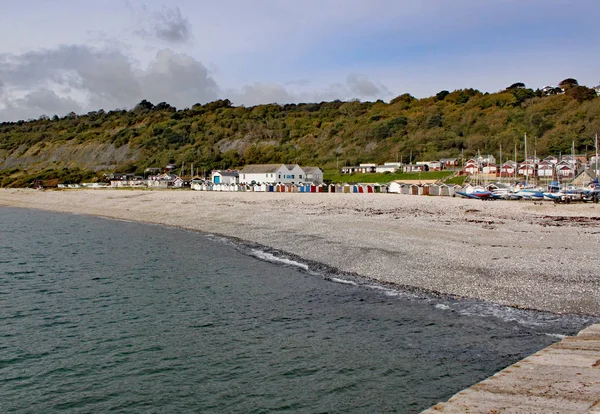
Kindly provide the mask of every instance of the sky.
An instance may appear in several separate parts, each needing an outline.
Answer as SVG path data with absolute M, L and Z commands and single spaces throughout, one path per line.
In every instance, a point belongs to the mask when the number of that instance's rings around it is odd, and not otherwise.
M 475 88 L 485 92 L 497 92 L 518 81 L 534 89 L 557 84 L 564 78 L 576 78 L 581 85 L 594 86 L 600 84 L 600 57 L 598 53 L 600 1 L 594 0 L 211 0 L 101 0 L 0 0 L 0 122 L 105 109 L 132 108 L 144 98 L 153 103 L 166 102 L 179 109 L 226 98 L 239 105 L 359 99 L 363 101 L 388 100 L 407 92 L 421 99 L 443 90 Z

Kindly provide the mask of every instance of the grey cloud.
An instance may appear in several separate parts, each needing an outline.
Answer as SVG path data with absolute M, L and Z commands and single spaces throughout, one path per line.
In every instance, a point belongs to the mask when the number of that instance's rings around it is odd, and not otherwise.
M 347 76 L 346 82 L 333 83 L 320 90 L 316 89 L 311 83 L 298 82 L 292 81 L 285 84 L 287 86 L 275 83 L 258 83 L 244 86 L 241 92 L 229 91 L 234 103 L 250 106 L 259 104 L 276 103 L 282 104 L 296 102 L 314 102 L 329 101 L 337 99 L 346 100 L 361 98 L 380 98 L 385 94 L 390 94 L 385 86 L 371 81 L 367 76 L 352 74 Z M 301 89 L 295 90 L 287 89 L 296 86 Z M 307 90 L 305 87 L 311 87 Z
M 296 80 L 292 80 L 285 83 L 285 85 L 296 86 L 303 86 L 301 87 L 307 86 L 311 84 L 311 81 L 307 79 L 298 79 Z
M 106 96 L 113 100 L 120 100 L 132 95 L 139 95 L 139 86 L 136 81 L 131 65 L 130 59 L 117 50 L 96 49 L 85 46 L 77 45 L 68 46 L 62 45 L 55 49 L 32 52 L 17 56 L 0 55 L 0 75 L 6 80 L 7 84 L 19 87 L 32 88 L 47 87 L 49 83 L 67 85 L 73 88 L 86 91 L 92 95 Z
M 163 10 L 152 13 L 147 24 L 148 26 L 136 32 L 144 37 L 155 37 L 166 42 L 173 43 L 184 43 L 192 40 L 192 36 L 191 25 L 188 19 L 181 14 L 179 7 L 171 8 L 164 7 Z
M 218 96 L 219 88 L 215 81 L 210 77 L 206 68 L 202 63 L 185 54 L 176 54 L 167 48 L 158 52 L 154 61 L 141 78 L 144 96 L 153 101 L 165 101 L 177 107 L 190 106 L 195 103 L 215 100 Z
M 383 86 L 379 86 L 370 80 L 369 80 L 367 76 L 355 74 L 349 74 L 347 78 L 346 83 L 350 91 L 360 97 L 375 97 L 387 92 L 386 88 Z
M 71 98 L 58 96 L 56 93 L 47 89 L 40 89 L 30 93 L 19 99 L 8 102 L 4 110 L 0 111 L 1 118 L 12 119 L 11 120 L 36 118 L 42 115 L 52 115 L 56 114 L 62 116 L 73 111 L 76 112 L 81 112 L 81 106 Z
M 257 83 L 250 85 L 243 86 L 241 93 L 232 92 L 232 102 L 242 104 L 248 106 L 263 104 L 274 103 L 283 104 L 297 101 L 298 97 L 288 92 L 284 86 L 276 83 Z
M 55 49 L 32 52 L 21 55 L 0 55 L 0 77 L 11 92 L 10 96 L 25 97 L 18 99 L 7 96 L 0 98 L 0 120 L 20 119 L 37 116 L 42 113 L 60 114 L 68 107 L 75 111 L 131 107 L 144 98 L 155 102 L 165 101 L 177 107 L 188 107 L 198 102 L 203 103 L 214 100 L 219 96 L 219 88 L 202 63 L 185 54 L 177 54 L 168 49 L 159 51 L 146 69 L 137 68 L 129 57 L 116 50 L 91 48 L 87 46 L 61 46 Z M 56 95 L 56 91 L 70 91 L 66 100 Z M 32 111 L 41 111 L 32 115 Z

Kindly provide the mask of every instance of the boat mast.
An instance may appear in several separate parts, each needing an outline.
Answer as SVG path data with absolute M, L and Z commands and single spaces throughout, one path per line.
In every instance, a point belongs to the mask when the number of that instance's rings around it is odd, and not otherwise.
M 575 172 L 576 166 L 575 156 L 575 152 L 574 139 L 572 142 L 572 160 L 573 172 L 573 176 L 577 175 L 576 174 L 576 170 Z
M 527 137 L 525 132 L 524 135 L 524 158 L 525 156 L 524 164 L 525 170 L 524 168 L 525 178 L 525 186 L 527 186 L 528 173 L 527 158 Z
M 534 174 L 536 185 L 540 184 L 539 183 L 539 180 L 536 174 L 535 174 L 537 162 L 537 137 L 534 136 L 534 156 L 532 162 L 533 160 L 533 167 L 532 171 Z
M 596 178 L 598 178 L 598 134 L 596 131 L 596 169 L 594 171 L 595 176 L 596 174 Z
M 502 146 L 500 142 L 499 146 L 500 152 L 500 161 L 499 166 L 500 164 L 500 172 L 499 177 L 500 175 L 500 181 L 502 181 Z
M 516 179 L 518 171 L 517 154 L 517 145 L 515 142 L 514 153 L 514 159 L 513 178 L 513 182 L 516 183 L 517 181 Z

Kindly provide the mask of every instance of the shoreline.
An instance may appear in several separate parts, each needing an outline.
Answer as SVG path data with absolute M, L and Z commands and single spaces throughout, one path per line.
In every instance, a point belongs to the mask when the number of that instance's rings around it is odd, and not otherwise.
M 590 204 L 561 206 L 499 201 L 483 203 L 477 200 L 384 194 L 219 193 L 187 191 L 83 190 L 40 191 L 21 189 L 2 189 L 0 193 L 0 205 L 81 214 L 170 226 L 220 235 L 250 245 L 254 244 L 298 258 L 303 262 L 391 285 L 402 290 L 419 292 L 428 295 L 481 300 L 522 309 L 543 311 L 561 314 L 600 315 L 600 256 L 597 252 L 600 240 L 600 208 Z

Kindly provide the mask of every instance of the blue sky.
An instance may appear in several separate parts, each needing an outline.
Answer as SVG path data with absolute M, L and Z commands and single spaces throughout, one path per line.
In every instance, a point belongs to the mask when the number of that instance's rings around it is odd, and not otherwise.
M 75 0 L 25 0 L 3 3 L 0 20 L 0 116 L 0 120 L 24 119 L 101 109 L 130 108 L 142 99 L 167 102 L 181 108 L 225 97 L 240 105 L 317 101 L 337 99 L 387 100 L 406 92 L 418 97 L 430 96 L 444 89 L 473 88 L 493 93 L 517 81 L 534 88 L 553 85 L 570 76 L 589 86 L 600 84 L 598 45 L 600 30 L 597 21 L 600 3 L 589 0 L 424 0 L 419 2 L 404 0 L 226 0 L 216 1 L 174 0 L 169 1 L 109 0 L 94 2 Z

